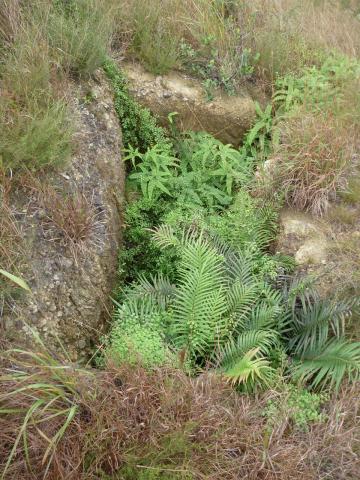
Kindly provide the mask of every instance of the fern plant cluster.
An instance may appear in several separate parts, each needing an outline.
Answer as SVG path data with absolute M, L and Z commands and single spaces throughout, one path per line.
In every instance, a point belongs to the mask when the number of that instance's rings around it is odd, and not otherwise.
M 304 286 L 283 280 L 293 267 L 292 259 L 269 254 L 269 247 L 277 232 L 277 213 L 271 204 L 265 205 L 251 194 L 251 179 L 256 162 L 269 154 L 275 141 L 273 107 L 262 110 L 258 107 L 259 120 L 246 136 L 243 147 L 237 150 L 204 133 L 177 134 L 170 140 L 148 112 L 136 116 L 136 122 L 125 124 L 126 140 L 126 160 L 129 166 L 128 186 L 136 200 L 129 203 L 125 216 L 124 248 L 120 255 L 120 269 L 122 284 L 112 330 L 107 345 L 107 354 L 120 361 L 139 362 L 147 368 L 164 364 L 179 365 L 193 374 L 204 368 L 212 368 L 238 388 L 247 392 L 276 385 L 284 377 L 317 389 L 332 387 L 338 389 L 343 379 L 356 380 L 360 373 L 360 344 L 348 342 L 344 333 L 344 323 L 352 305 L 334 305 L 318 298 Z M 121 101 L 122 95 L 128 96 L 123 80 L 113 65 L 107 65 L 108 75 L 116 82 L 119 118 L 124 122 L 128 116 Z M 277 101 L 284 105 L 287 101 L 279 97 Z
M 253 273 L 251 257 L 234 251 L 228 244 L 202 230 L 192 229 L 186 230 L 179 236 L 168 225 L 162 225 L 153 232 L 153 241 L 162 249 L 176 249 L 178 253 L 177 277 L 174 283 L 160 273 L 149 278 L 141 277 L 138 282 L 127 289 L 123 303 L 118 309 L 109 349 L 118 350 L 128 358 L 136 358 L 149 367 L 147 344 L 154 344 L 154 335 L 161 341 L 160 356 L 153 354 L 152 365 L 156 365 L 161 357 L 164 364 L 175 358 L 186 362 L 187 367 L 193 372 L 205 367 L 214 368 L 230 382 L 247 392 L 276 385 L 282 375 L 318 388 L 329 386 L 338 389 L 343 378 L 358 380 L 360 373 L 360 343 L 350 343 L 344 337 L 343 326 L 344 320 L 350 309 L 348 305 L 334 306 L 324 301 L 316 301 L 314 295 L 296 285 L 282 290 L 275 288 L 260 276 Z M 136 319 L 146 337 L 138 343 L 138 329 L 133 326 L 133 340 L 130 346 L 127 327 L 128 318 Z M 172 355 L 165 356 L 163 341 Z M 157 319 L 156 328 L 152 322 L 153 317 Z
M 125 160 L 131 161 L 133 170 L 129 177 L 141 190 L 144 197 L 150 199 L 157 199 L 163 196 L 173 199 L 180 203 L 218 210 L 230 204 L 235 190 L 248 182 L 252 168 L 243 152 L 222 143 L 209 134 L 203 133 L 188 133 L 178 145 L 178 153 L 166 145 L 156 144 L 143 153 L 137 148 L 129 147 Z

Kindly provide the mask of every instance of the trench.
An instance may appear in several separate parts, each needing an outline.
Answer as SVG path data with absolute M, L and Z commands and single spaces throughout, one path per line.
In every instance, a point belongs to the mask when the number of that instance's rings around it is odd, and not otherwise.
M 264 335 L 273 347 L 273 355 L 281 358 L 281 348 L 277 352 L 276 340 L 286 315 L 277 283 L 292 272 L 294 265 L 291 258 L 270 252 L 278 230 L 278 210 L 275 204 L 263 201 L 251 193 L 256 165 L 253 153 L 257 146 L 256 137 L 249 143 L 252 130 L 245 137 L 242 147 L 237 148 L 224 144 L 206 132 L 181 132 L 177 130 L 175 116 L 170 115 L 170 130 L 160 127 L 150 112 L 138 104 L 129 93 L 125 78 L 114 62 L 105 64 L 105 71 L 114 89 L 115 106 L 123 132 L 125 158 L 127 174 L 124 244 L 119 253 L 119 282 L 114 294 L 116 304 L 113 325 L 107 343 L 107 352 L 120 362 L 125 359 L 140 360 L 149 367 L 166 363 L 181 364 L 194 373 L 209 363 L 222 364 L 217 357 L 226 356 L 220 347 L 220 354 L 214 346 L 220 344 L 230 345 L 243 329 L 253 359 L 257 357 L 257 336 Z M 179 290 L 184 298 L 176 297 Z

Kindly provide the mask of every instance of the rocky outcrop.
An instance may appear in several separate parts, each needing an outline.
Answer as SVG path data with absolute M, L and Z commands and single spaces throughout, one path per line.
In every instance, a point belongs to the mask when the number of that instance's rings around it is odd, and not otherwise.
M 230 96 L 217 92 L 212 101 L 206 101 L 204 90 L 201 82 L 178 72 L 174 72 L 161 76 L 156 76 L 145 71 L 143 67 L 137 63 L 122 63 L 121 68 L 128 79 L 130 91 L 139 103 L 148 108 L 157 116 L 162 124 L 166 126 L 168 114 L 172 112 L 177 112 L 177 125 L 182 130 L 205 131 L 212 134 L 224 143 L 228 143 L 239 146 L 242 141 L 244 133 L 252 126 L 256 115 L 254 98 L 264 102 L 263 95 L 253 87 L 245 87 L 237 96 Z
M 23 190 L 15 195 L 16 214 L 22 226 L 26 251 L 27 270 L 25 277 L 33 293 L 14 303 L 12 314 L 6 314 L 2 321 L 7 338 L 25 339 L 28 334 L 28 325 L 37 330 L 47 345 L 56 346 L 59 338 L 67 351 L 73 359 L 85 356 L 92 351 L 107 323 L 109 308 L 109 296 L 113 288 L 116 274 L 118 249 L 121 241 L 121 216 L 124 175 L 121 157 L 121 132 L 113 105 L 113 96 L 102 73 L 98 72 L 94 79 L 74 89 L 77 93 L 72 103 L 77 123 L 74 154 L 65 170 L 26 183 L 27 198 Z M 66 236 L 66 228 L 80 228 L 84 222 L 85 232 L 75 232 L 81 240 L 74 242 Z
M 280 218 L 281 232 L 278 238 L 277 246 L 277 250 L 283 253 L 294 256 L 297 265 L 306 267 L 326 264 L 327 258 L 328 240 L 321 224 L 310 215 L 305 213 L 290 209 L 286 209 L 281 212 Z

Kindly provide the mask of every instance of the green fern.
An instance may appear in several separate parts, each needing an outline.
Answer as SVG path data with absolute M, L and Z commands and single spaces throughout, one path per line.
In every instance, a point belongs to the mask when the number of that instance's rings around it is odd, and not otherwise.
M 263 386 L 269 386 L 274 377 L 275 372 L 268 360 L 258 355 L 259 351 L 259 348 L 254 348 L 245 353 L 242 357 L 238 357 L 235 361 L 223 362 L 222 368 L 226 379 L 234 385 L 238 384 L 243 386 L 248 391 L 253 391 L 256 387 Z
M 304 352 L 301 359 L 293 369 L 293 378 L 303 381 L 309 382 L 313 388 L 323 388 L 327 386 L 339 388 L 342 381 L 345 376 L 351 381 L 357 381 L 360 377 L 360 342 L 349 342 L 343 339 L 334 339 L 329 342 L 321 349 L 309 350 Z
M 261 355 L 269 355 L 272 348 L 278 344 L 279 337 L 276 331 L 272 330 L 253 330 L 251 331 L 245 331 L 239 334 L 236 340 L 230 339 L 225 345 L 220 347 L 219 351 L 216 355 L 217 363 L 220 365 L 229 365 L 235 362 L 239 358 L 240 358 L 246 353 L 253 349 L 257 348 Z
M 182 348 L 186 347 L 191 355 L 203 353 L 217 342 L 219 338 L 223 337 L 225 328 L 224 315 L 227 308 L 221 258 L 213 248 L 208 244 L 201 234 L 198 239 L 193 239 L 182 249 L 182 258 L 179 268 L 179 283 L 173 306 L 174 316 L 174 324 L 173 329 L 175 336 L 174 341 L 177 347 Z
M 140 275 L 136 284 L 132 286 L 132 288 L 127 291 L 125 298 L 128 305 L 130 301 L 136 301 L 136 303 L 147 303 L 151 305 L 157 305 L 161 310 L 165 310 L 175 296 L 176 292 L 176 288 L 169 280 L 160 273 L 155 276 L 151 276 L 148 280 L 144 275 Z
M 350 306 L 344 302 L 340 302 L 333 304 L 326 300 L 320 300 L 313 302 L 311 294 L 300 295 L 301 307 L 295 308 L 293 312 L 290 330 L 291 337 L 289 343 L 290 350 L 297 354 L 301 354 L 308 350 L 313 350 L 325 344 L 331 333 L 339 338 L 344 332 L 344 322 L 349 313 Z

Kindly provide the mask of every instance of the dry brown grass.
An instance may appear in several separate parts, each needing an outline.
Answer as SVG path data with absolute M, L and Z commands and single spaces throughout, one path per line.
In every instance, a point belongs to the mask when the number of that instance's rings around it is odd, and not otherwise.
M 284 193 L 287 203 L 297 208 L 308 210 L 317 215 L 321 215 L 327 211 L 330 201 L 335 199 L 339 190 L 344 190 L 347 182 L 346 178 L 353 158 L 355 139 L 355 131 L 345 125 L 329 112 L 319 113 L 310 113 L 300 110 L 278 125 L 281 132 L 281 143 L 276 149 L 271 160 L 274 165 L 274 180 L 277 191 Z
M 44 177 L 40 180 L 34 175 L 29 173 L 18 178 L 17 182 L 31 199 L 31 210 L 39 219 L 44 232 L 44 237 L 49 241 L 58 243 L 64 247 L 69 248 L 75 254 L 87 242 L 92 241 L 92 238 L 96 232 L 97 227 L 101 224 L 101 214 L 97 212 L 92 200 L 90 193 L 82 191 L 80 188 L 75 191 L 68 191 L 63 187 L 54 185 Z
M 20 3 L 21 0 L 2 0 L 0 7 L 0 45 L 4 42 L 11 42 L 18 32 L 20 25 L 21 20 Z
M 280 33 L 296 36 L 303 39 L 305 45 L 312 45 L 325 48 L 327 51 L 336 50 L 350 56 L 360 57 L 360 41 L 359 20 L 355 18 L 353 14 L 341 6 L 341 2 L 326 0 L 319 2 L 311 0 L 275 0 L 271 2 L 264 0 L 253 0 L 250 4 L 253 11 L 259 12 L 259 18 L 257 35 L 273 31 Z M 273 45 L 274 49 L 278 45 Z
M 0 401 L 3 408 L 10 409 L 8 413 L 3 413 L 0 435 L 0 468 L 3 468 L 29 408 L 39 398 L 51 403 L 48 408 L 39 407 L 30 418 L 26 431 L 26 444 L 21 437 L 6 479 L 20 479 L 47 478 L 51 480 L 93 480 L 109 476 L 120 479 L 157 478 L 153 476 L 145 476 L 146 469 L 170 479 L 184 479 L 233 480 L 241 478 L 252 480 L 287 480 L 356 479 L 360 465 L 358 456 L 360 427 L 357 396 L 360 392 L 355 388 L 345 388 L 341 395 L 328 405 L 328 421 L 311 427 L 308 432 L 293 429 L 286 419 L 276 423 L 272 431 L 268 430 L 266 420 L 261 414 L 271 393 L 259 399 L 239 395 L 214 374 L 206 373 L 196 379 L 189 378 L 179 370 L 159 369 L 149 372 L 135 366 L 116 368 L 109 366 L 105 371 L 81 370 L 53 359 L 39 350 L 35 355 L 41 359 L 37 363 L 30 354 L 16 353 L 2 357 L 0 380 Z M 74 406 L 76 414 L 53 450 L 44 458 L 49 442 L 64 421 L 64 412 L 53 418 L 52 413 L 67 411 Z M 24 376 L 13 375 L 16 371 L 23 372 Z M 23 387 L 16 396 L 10 394 Z M 27 388 L 34 385 L 29 396 Z
M 51 239 L 54 241 L 60 241 L 64 246 L 72 245 L 74 246 L 88 239 L 95 226 L 97 215 L 91 203 L 85 194 L 80 192 L 73 194 L 59 193 L 53 187 L 48 187 L 46 190 L 41 192 L 40 199 L 40 205 L 44 210 L 42 213 L 42 223 L 47 231 L 51 233 Z

